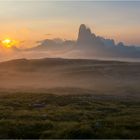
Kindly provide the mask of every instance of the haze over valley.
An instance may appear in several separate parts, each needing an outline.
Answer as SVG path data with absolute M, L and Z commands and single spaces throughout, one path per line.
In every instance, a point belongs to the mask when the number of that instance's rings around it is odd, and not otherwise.
M 140 64 L 135 62 L 128 62 L 106 61 L 92 60 L 72 59 L 50 58 L 44 59 L 33 59 L 29 60 L 25 59 L 18 59 L 0 63 L 0 75 L 1 79 L 0 84 L 0 88 L 2 91 L 7 90 L 5 91 L 11 90 L 28 91 L 33 91 L 37 90 L 42 92 L 52 88 L 74 88 L 85 89 L 93 91 L 98 91 L 104 94 L 115 94 L 115 96 L 119 96 L 121 94 L 131 94 L 126 90 L 139 90 L 140 74 Z M 132 93 L 131 97 L 136 95 Z M 136 93 L 137 97 L 140 95 Z

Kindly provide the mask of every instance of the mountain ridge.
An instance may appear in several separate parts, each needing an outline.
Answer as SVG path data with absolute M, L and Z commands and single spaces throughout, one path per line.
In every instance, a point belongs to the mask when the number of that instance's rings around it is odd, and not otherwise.
M 119 44 L 115 44 L 115 41 L 112 39 L 105 39 L 104 37 L 98 36 L 95 34 L 91 32 L 90 28 L 88 28 L 85 24 L 81 24 L 79 28 L 79 30 L 77 40 L 63 40 L 59 39 L 59 41 L 55 39 L 47 39 L 40 41 L 40 43 L 39 45 L 35 47 L 30 49 L 30 50 L 43 51 L 49 51 L 53 52 L 58 51 L 65 51 L 64 54 L 65 55 L 66 53 L 66 56 L 71 56 L 75 57 L 77 55 L 85 58 L 89 56 L 109 57 L 126 58 L 140 58 L 140 47 L 132 46 L 127 46 L 122 42 L 117 43 Z

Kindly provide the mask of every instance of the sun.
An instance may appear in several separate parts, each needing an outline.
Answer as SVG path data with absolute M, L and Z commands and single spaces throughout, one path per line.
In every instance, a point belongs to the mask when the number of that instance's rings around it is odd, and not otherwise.
M 9 38 L 5 38 L 5 39 L 1 41 L 2 45 L 7 48 L 10 48 L 16 45 L 17 43 L 18 42 Z

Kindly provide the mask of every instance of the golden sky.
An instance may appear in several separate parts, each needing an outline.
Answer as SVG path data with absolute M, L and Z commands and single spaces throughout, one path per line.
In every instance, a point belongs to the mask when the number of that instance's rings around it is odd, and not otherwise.
M 20 47 L 31 47 L 37 44 L 35 42 L 48 38 L 77 39 L 78 29 L 81 23 L 84 23 L 90 27 L 92 31 L 98 35 L 102 36 L 106 38 L 113 38 L 117 42 L 121 41 L 127 44 L 132 44 L 140 46 L 140 38 L 139 40 L 140 32 L 139 28 L 140 22 L 139 16 L 140 14 L 140 2 L 82 2 L 78 2 L 73 1 L 69 2 L 33 1 L 15 1 L 13 0 L 9 1 L 0 1 L 0 7 L 1 11 L 0 16 L 0 41 L 8 37 L 20 41 Z

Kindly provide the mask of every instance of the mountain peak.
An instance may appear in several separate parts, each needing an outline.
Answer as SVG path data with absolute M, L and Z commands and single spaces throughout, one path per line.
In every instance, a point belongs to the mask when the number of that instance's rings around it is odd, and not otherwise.
M 86 31 L 86 27 L 87 28 L 85 24 L 81 24 L 79 28 L 79 30 L 85 29 Z
M 92 34 L 90 28 L 88 28 L 85 24 L 81 24 L 79 28 L 78 39 L 77 38 L 77 42 L 79 45 L 83 44 L 82 45 L 86 44 L 90 44 L 95 36 L 96 35 Z

